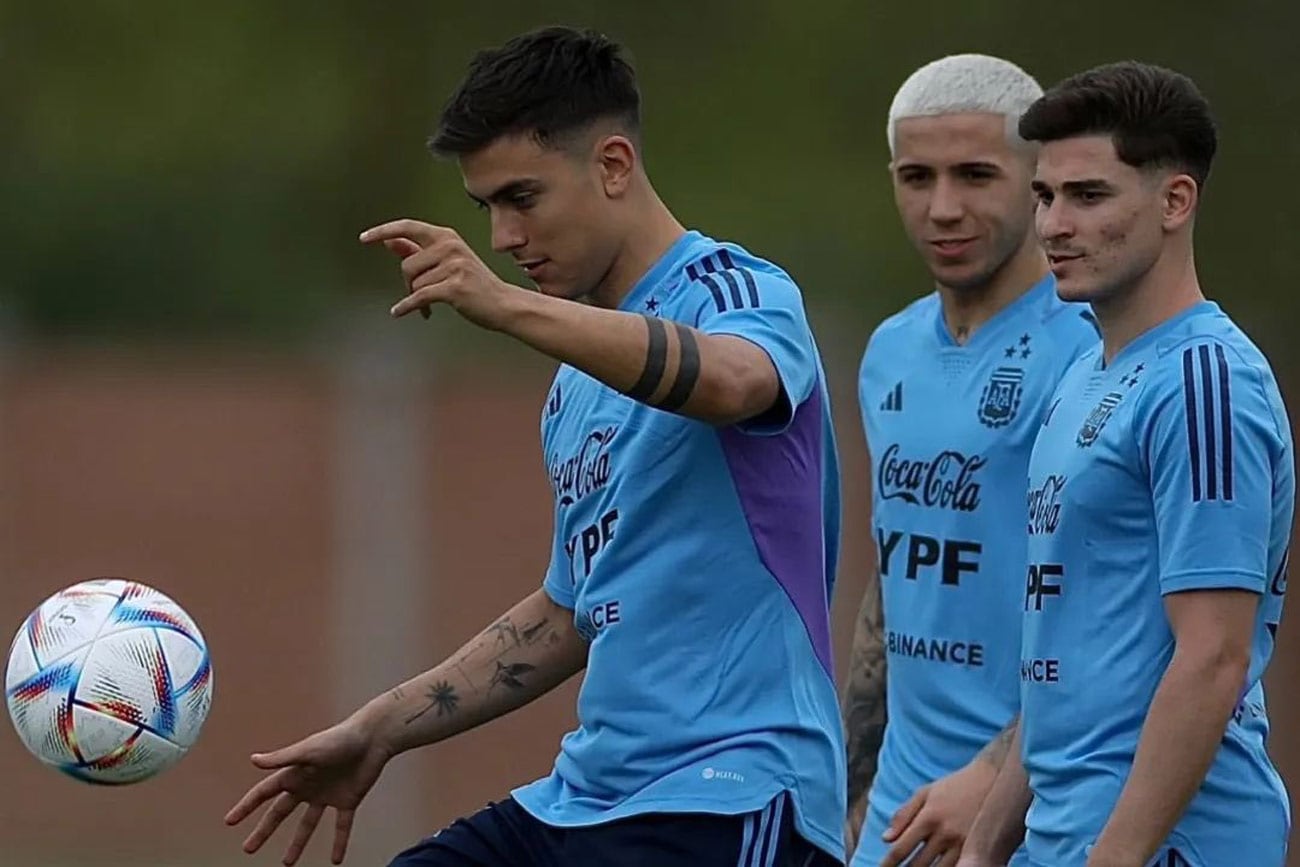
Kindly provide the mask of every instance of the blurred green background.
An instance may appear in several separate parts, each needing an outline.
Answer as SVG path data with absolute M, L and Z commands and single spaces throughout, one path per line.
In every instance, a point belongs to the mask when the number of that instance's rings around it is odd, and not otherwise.
M 545 23 L 594 26 L 627 44 L 641 76 L 647 163 L 658 190 L 684 223 L 774 259 L 800 280 L 835 393 L 846 485 L 845 559 L 834 607 L 840 675 L 868 558 L 865 457 L 852 394 L 859 356 L 874 325 L 931 286 L 898 224 L 886 170 L 885 114 L 895 89 L 914 68 L 945 54 L 974 50 L 1014 59 L 1046 85 L 1092 64 L 1135 57 L 1190 73 L 1211 101 L 1221 126 L 1221 146 L 1198 225 L 1198 265 L 1206 292 L 1246 326 L 1296 395 L 1300 350 L 1290 334 L 1297 315 L 1300 123 L 1300 4 L 1278 0 L 1057 4 L 1009 0 L 586 2 L 222 2 L 0 2 L 0 557 L 0 625 L 14 624 L 56 587 L 100 573 L 155 579 L 194 613 L 212 644 L 217 677 L 213 715 L 195 752 L 160 780 L 114 792 L 78 786 L 36 766 L 12 736 L 0 736 L 0 866 L 185 867 L 277 864 L 281 846 L 246 860 L 219 817 L 253 778 L 244 756 L 326 724 L 364 698 L 438 659 L 541 579 L 551 516 L 534 431 L 550 361 L 441 311 L 429 322 L 389 323 L 386 310 L 402 289 L 390 258 L 355 241 L 363 227 L 404 215 L 454 225 L 513 281 L 518 270 L 487 252 L 487 223 L 463 194 L 455 165 L 435 161 L 424 148 L 442 103 L 476 49 Z M 545 770 L 571 715 L 571 685 L 527 711 L 392 771 L 358 819 L 356 864 L 379 863 L 415 836 Z M 1271 676 L 1275 752 L 1285 773 L 1300 773 L 1300 701 L 1290 698 L 1300 674 L 1300 632 L 1285 625 Z
M 596 26 L 629 45 L 642 78 L 647 118 L 646 159 L 662 194 L 688 224 L 743 243 L 784 264 L 801 280 L 816 320 L 842 328 L 853 345 L 882 316 L 927 286 L 897 223 L 885 171 L 884 116 L 893 90 L 914 67 L 943 54 L 974 49 L 1019 62 L 1046 85 L 1091 64 L 1131 57 L 1166 64 L 1193 75 L 1212 102 L 1222 127 L 1222 144 L 1198 233 L 1203 282 L 1277 356 L 1290 356 L 1286 335 L 1300 271 L 1287 229 L 1300 221 L 1300 199 L 1291 193 L 1300 137 L 1296 3 L 1247 0 L 1232 7 L 1206 2 L 856 2 L 556 2 L 220 3 L 102 2 L 10 3 L 0 6 L 0 200 L 0 291 L 9 324 L 40 337 L 156 341 L 226 338 L 283 343 L 316 335 L 351 292 L 395 287 L 388 263 L 355 244 L 356 232 L 375 221 L 406 214 L 451 223 L 486 249 L 486 224 L 462 195 L 454 165 L 434 162 L 422 146 L 444 98 L 474 50 L 533 26 L 558 22 Z M 453 345 L 475 342 L 473 331 L 457 327 Z

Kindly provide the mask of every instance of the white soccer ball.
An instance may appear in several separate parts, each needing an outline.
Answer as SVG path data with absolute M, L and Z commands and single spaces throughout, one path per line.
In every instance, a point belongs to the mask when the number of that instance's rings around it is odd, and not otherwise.
M 132 784 L 155 775 L 178 761 L 194 743 L 208 714 L 212 692 L 212 670 L 207 646 L 196 624 L 183 609 L 161 592 L 134 581 L 112 578 L 83 582 L 56 593 L 34 610 L 17 632 L 9 653 L 5 687 L 9 715 L 25 747 L 43 762 L 87 783 Z

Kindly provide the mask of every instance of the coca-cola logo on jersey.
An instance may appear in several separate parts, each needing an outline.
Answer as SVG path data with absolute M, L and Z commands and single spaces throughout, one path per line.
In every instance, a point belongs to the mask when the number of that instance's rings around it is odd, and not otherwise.
M 548 469 L 558 501 L 561 506 L 568 506 L 604 488 L 609 481 L 611 474 L 610 444 L 617 434 L 619 426 L 613 425 L 590 432 L 576 453 L 561 462 L 558 454 L 551 459 Z
M 911 504 L 967 512 L 975 511 L 980 505 L 980 484 L 974 478 L 988 460 L 980 455 L 967 455 L 954 450 L 947 450 L 928 460 L 919 460 L 899 457 L 899 444 L 892 444 L 884 453 L 879 463 L 877 489 L 882 499 L 900 499 Z
M 1061 509 L 1061 494 L 1066 482 L 1066 477 L 1058 475 L 1049 475 L 1040 487 L 1029 491 L 1028 496 L 1028 535 L 1050 535 L 1056 532 L 1059 524 Z

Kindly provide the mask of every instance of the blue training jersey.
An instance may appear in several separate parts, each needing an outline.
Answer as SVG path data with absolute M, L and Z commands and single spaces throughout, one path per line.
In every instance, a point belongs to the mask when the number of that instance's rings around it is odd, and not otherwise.
M 535 817 L 554 826 L 588 825 L 648 812 L 742 813 L 759 810 L 782 791 L 791 794 L 797 831 L 817 847 L 841 858 L 846 783 L 844 745 L 832 672 L 828 600 L 838 555 L 840 510 L 838 468 L 824 375 L 797 285 L 780 268 L 737 247 L 689 231 L 631 289 L 620 309 L 680 322 L 711 335 L 735 335 L 754 342 L 772 358 L 784 397 L 779 410 L 748 425 L 721 428 L 649 407 L 566 365 L 559 369 L 543 412 L 542 441 L 555 496 L 555 546 L 543 587 L 557 604 L 574 610 L 575 625 L 592 643 L 578 703 L 578 728 L 565 736 L 552 774 L 512 794 Z
M 1163 605 L 1166 593 L 1235 588 L 1261 595 L 1251 659 L 1239 706 L 1225 733 L 1207 777 L 1166 844 L 1182 861 L 1162 850 L 1160 865 L 1282 867 L 1289 825 L 1289 805 L 1282 782 L 1264 750 L 1268 726 L 1260 680 L 1272 651 L 1285 588 L 1286 555 L 1292 527 L 1295 483 L 1290 423 L 1268 362 L 1242 331 L 1212 302 L 1202 302 L 1136 338 L 1105 366 L 1099 348 L 1087 353 L 1065 377 L 1032 453 L 1028 501 L 1029 563 L 1023 596 L 1022 731 L 1024 759 L 1033 792 L 1026 845 L 1034 865 L 1079 866 L 1111 814 L 1133 764 L 1139 736 L 1154 694 L 1172 658 L 1175 640 Z
M 931 293 L 882 323 L 870 340 L 861 365 L 858 398 L 873 466 L 872 521 L 884 609 L 888 722 L 854 864 L 875 866 L 890 848 L 879 839 L 894 812 L 920 787 L 963 767 L 1008 724 L 1017 711 L 1020 612 L 1027 539 L 1022 517 L 1030 448 L 1053 391 L 1067 367 L 1099 338 L 1088 307 L 1059 300 L 1050 274 L 983 324 L 964 345 L 955 344 L 945 326 L 938 293 Z

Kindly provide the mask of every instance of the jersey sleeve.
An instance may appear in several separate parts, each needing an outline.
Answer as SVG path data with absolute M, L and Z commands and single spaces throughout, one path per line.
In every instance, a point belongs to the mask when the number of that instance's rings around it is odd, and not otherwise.
M 811 394 L 817 383 L 818 371 L 816 352 L 799 290 L 790 280 L 781 276 L 741 267 L 734 267 L 710 273 L 698 273 L 699 280 L 709 291 L 709 298 L 703 305 L 694 325 L 706 334 L 739 336 L 759 346 L 772 361 L 780 381 L 781 395 L 775 410 L 760 418 L 738 426 L 750 433 L 779 434 L 790 425 L 797 409 Z
M 552 553 L 543 583 L 543 589 L 553 602 L 562 607 L 571 610 L 575 608 L 576 601 L 571 576 L 570 556 L 558 530 L 553 535 Z
M 1275 462 L 1283 447 L 1276 419 L 1259 371 L 1217 343 L 1202 343 L 1176 350 L 1175 364 L 1159 373 L 1143 406 L 1150 410 L 1138 429 L 1151 488 L 1158 544 L 1161 594 L 1200 589 L 1241 589 L 1262 593 L 1266 588 Z

